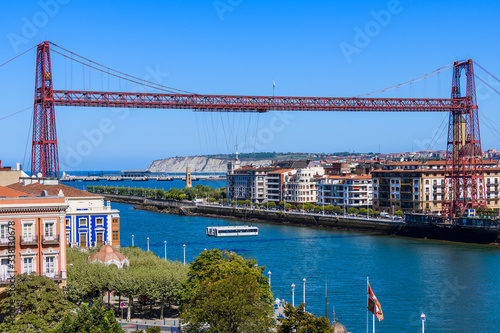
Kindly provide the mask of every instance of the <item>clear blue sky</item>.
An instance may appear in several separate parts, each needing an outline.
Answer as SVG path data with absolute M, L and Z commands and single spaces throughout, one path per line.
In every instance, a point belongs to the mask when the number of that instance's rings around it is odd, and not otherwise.
M 0 24 L 0 63 L 47 39 L 81 55 L 127 73 L 191 92 L 213 94 L 271 95 L 273 79 L 276 83 L 276 95 L 303 96 L 354 96 L 387 87 L 422 75 L 456 60 L 472 58 L 500 78 L 498 41 L 500 2 L 444 1 L 253 1 L 243 0 L 169 1 L 110 1 L 42 0 L 38 1 L 3 1 L 0 5 L 3 14 Z M 333 113 L 206 114 L 183 110 L 120 109 L 56 107 L 62 170 L 97 170 L 146 168 L 152 160 L 174 156 L 233 152 L 236 136 L 243 152 L 264 151 L 331 152 L 342 151 L 371 152 L 401 152 L 445 148 L 444 139 L 447 128 L 438 136 L 447 121 L 445 114 L 415 113 Z M 0 68 L 1 119 L 33 105 L 35 50 Z M 32 113 L 31 109 L 0 121 L 1 159 L 6 166 L 29 161 L 31 146 L 26 150 Z M 86 69 L 84 80 L 82 67 L 53 54 L 54 89 L 107 89 L 107 79 L 93 71 L 91 83 Z M 451 70 L 439 76 L 382 97 L 450 97 Z M 497 111 L 500 99 L 478 83 L 479 108 L 492 123 L 500 123 L 500 115 Z M 483 149 L 499 147 L 499 135 L 481 123 Z M 110 90 L 135 89 L 131 84 L 111 79 Z M 104 132 L 99 129 L 101 122 L 108 122 L 111 129 Z M 483 72 L 476 68 L 477 74 L 484 76 Z M 368 37 L 363 39 L 359 31 Z

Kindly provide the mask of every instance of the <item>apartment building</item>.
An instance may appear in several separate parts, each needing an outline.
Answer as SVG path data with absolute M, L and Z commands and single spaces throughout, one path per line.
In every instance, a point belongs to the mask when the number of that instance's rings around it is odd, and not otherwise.
M 352 174 L 350 175 L 326 176 L 318 180 L 318 204 L 339 206 L 346 209 L 353 207 L 358 209 L 363 208 L 371 208 L 373 203 L 373 194 L 372 179 L 371 175 L 356 175 Z
M 283 197 L 285 202 L 293 204 L 316 203 L 317 201 L 318 181 L 325 173 L 324 167 L 309 167 L 307 168 L 298 169 L 292 174 L 285 174 L 283 186 Z
M 372 171 L 373 183 L 374 209 L 384 212 L 391 213 L 396 210 L 411 211 L 423 213 L 440 213 L 442 210 L 442 203 L 444 199 L 445 186 L 444 182 L 446 161 L 439 161 L 413 162 L 395 162 L 386 164 L 382 169 Z M 495 161 L 484 161 L 484 176 L 486 185 L 484 190 L 486 203 L 489 207 L 498 213 L 500 209 L 499 200 L 499 190 L 500 168 Z M 482 184 L 479 184 L 479 189 L 480 197 L 482 197 Z
M 267 186 L 267 200 L 277 203 L 281 202 L 284 198 L 283 193 L 284 186 L 286 182 L 286 179 L 296 174 L 297 170 L 293 169 L 282 169 L 278 170 L 272 171 L 268 173 L 266 178 Z
M 64 197 L 52 196 L 35 196 L 9 188 L 0 186 L 0 292 L 4 290 L 10 279 L 13 275 L 34 273 L 48 277 L 65 286 L 66 276 L 66 247 L 64 243 L 64 227 L 67 204 Z M 14 251 L 13 263 L 11 255 L 13 249 Z
M 234 170 L 226 175 L 226 187 L 227 199 L 230 201 L 249 200 L 253 203 L 261 203 L 265 201 L 267 197 L 266 177 L 268 173 L 276 170 L 276 167 L 262 167 L 245 166 Z

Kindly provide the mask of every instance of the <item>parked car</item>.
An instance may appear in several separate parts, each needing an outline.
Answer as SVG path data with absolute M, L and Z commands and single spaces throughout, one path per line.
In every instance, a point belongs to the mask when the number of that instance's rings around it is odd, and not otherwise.
M 150 305 L 155 303 L 156 302 L 148 297 L 149 296 L 144 295 L 140 295 L 138 299 L 138 302 L 142 305 Z

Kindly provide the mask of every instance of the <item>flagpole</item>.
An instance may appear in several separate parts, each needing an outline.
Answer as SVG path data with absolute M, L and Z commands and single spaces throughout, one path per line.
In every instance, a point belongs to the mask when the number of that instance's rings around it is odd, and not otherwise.
M 367 277 L 367 297 L 366 295 L 367 299 L 367 317 L 366 332 L 368 333 L 369 331 L 369 318 L 368 301 L 368 294 L 369 290 L 368 289 L 369 281 L 369 277 Z
M 373 316 L 373 333 L 375 333 L 375 315 L 371 315 Z

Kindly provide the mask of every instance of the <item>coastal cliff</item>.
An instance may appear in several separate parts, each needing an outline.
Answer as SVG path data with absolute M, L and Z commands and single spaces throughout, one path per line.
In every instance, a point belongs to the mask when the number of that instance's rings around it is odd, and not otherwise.
M 227 164 L 232 158 L 201 156 L 193 156 L 189 157 L 176 157 L 165 159 L 154 160 L 149 166 L 147 170 L 152 172 L 165 173 L 183 173 L 186 171 L 186 167 L 190 167 L 192 173 L 226 173 L 227 169 Z M 241 165 L 243 166 L 252 164 L 255 166 L 265 166 L 274 162 L 270 159 L 241 159 Z

